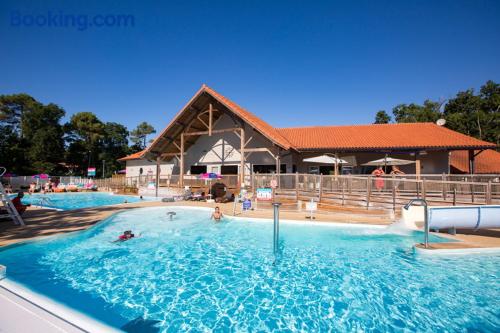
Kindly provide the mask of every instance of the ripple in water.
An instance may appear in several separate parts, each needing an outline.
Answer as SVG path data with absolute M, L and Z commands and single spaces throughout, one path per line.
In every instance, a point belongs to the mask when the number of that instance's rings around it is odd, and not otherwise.
M 11 278 L 128 331 L 146 332 L 195 331 L 342 331 L 437 331 L 460 332 L 469 331 L 494 332 L 500 329 L 500 286 L 498 280 L 500 261 L 498 256 L 455 256 L 451 258 L 429 258 L 416 256 L 411 248 L 413 244 L 421 241 L 421 233 L 393 234 L 373 229 L 357 229 L 311 225 L 282 224 L 280 245 L 282 250 L 281 260 L 273 267 L 272 246 L 272 222 L 227 221 L 216 224 L 209 220 L 209 212 L 176 208 L 177 214 L 171 222 L 166 216 L 167 208 L 151 208 L 123 213 L 89 231 L 71 236 L 16 247 L 0 252 L 0 263 L 8 265 Z M 141 237 L 122 243 L 111 243 L 122 232 L 129 229 Z

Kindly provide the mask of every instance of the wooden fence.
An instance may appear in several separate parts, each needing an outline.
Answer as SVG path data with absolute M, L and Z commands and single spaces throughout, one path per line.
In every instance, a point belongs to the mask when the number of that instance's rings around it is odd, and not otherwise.
M 258 188 L 277 186 L 274 190 L 276 199 L 286 202 L 294 203 L 313 200 L 325 206 L 359 206 L 370 208 L 396 209 L 414 198 L 424 198 L 432 205 L 447 205 L 500 204 L 500 175 L 417 175 L 387 176 L 380 178 L 376 178 L 369 175 L 318 175 L 293 173 L 295 174 L 253 174 L 245 176 L 245 188 L 252 193 Z M 156 180 L 153 175 L 136 177 L 116 177 L 104 179 L 93 179 L 77 177 L 58 177 L 61 183 L 76 183 L 85 184 L 92 182 L 102 189 L 118 190 L 124 192 L 136 192 L 138 188 L 145 187 L 149 184 L 154 184 Z M 193 175 L 184 175 L 184 186 L 188 186 L 194 189 L 202 189 L 207 190 L 213 183 L 218 182 L 224 183 L 229 190 L 236 193 L 240 190 L 238 175 L 224 175 L 220 180 L 205 180 Z M 179 187 L 179 175 L 169 175 L 160 177 L 159 187 Z M 18 186 L 27 185 L 34 180 L 30 177 L 13 177 L 8 181 Z

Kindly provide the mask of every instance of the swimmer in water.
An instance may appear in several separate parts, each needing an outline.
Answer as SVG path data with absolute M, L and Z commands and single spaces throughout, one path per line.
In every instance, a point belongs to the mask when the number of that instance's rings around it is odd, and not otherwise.
M 213 218 L 216 222 L 220 222 L 220 220 L 224 217 L 222 211 L 221 213 L 219 206 L 215 207 L 215 211 L 213 213 L 211 217 L 212 220 Z
M 131 230 L 127 230 L 114 241 L 112 242 L 121 242 L 129 240 L 132 238 L 136 237 L 135 236 L 132 232 Z

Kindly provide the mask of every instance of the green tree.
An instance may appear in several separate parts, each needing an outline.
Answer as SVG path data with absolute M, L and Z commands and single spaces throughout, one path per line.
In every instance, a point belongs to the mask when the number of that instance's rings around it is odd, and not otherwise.
M 81 174 L 85 174 L 85 169 L 90 166 L 94 166 L 98 163 L 101 146 L 101 141 L 104 137 L 104 124 L 100 121 L 96 115 L 90 112 L 80 112 L 73 115 L 70 120 L 65 126 L 66 134 L 66 139 L 68 146 L 66 157 L 67 163 L 77 166 L 76 170 Z
M 128 137 L 129 133 L 126 127 L 120 124 L 112 122 L 108 122 L 104 124 L 104 136 L 102 142 L 101 152 L 98 158 L 105 163 L 105 176 L 108 177 L 112 175 L 114 171 L 117 171 L 122 168 L 122 164 L 116 160 L 130 153 L 130 150 L 128 143 Z M 103 163 L 100 163 L 99 168 L 101 168 Z M 102 175 L 102 169 L 100 171 L 99 175 Z
M 22 127 L 24 138 L 29 144 L 26 153 L 31 166 L 36 173 L 53 173 L 58 171 L 62 168 L 59 164 L 62 160 L 65 151 L 64 142 L 64 133 L 60 121 L 65 114 L 64 110 L 54 104 L 48 104 L 48 105 L 37 108 L 25 114 L 23 118 Z
M 131 141 L 135 144 L 135 146 L 141 149 L 141 150 L 145 148 L 146 146 L 147 140 L 146 142 L 147 138 L 148 135 L 156 133 L 156 130 L 153 128 L 154 127 L 146 122 L 141 122 L 135 129 L 130 132 L 130 137 Z
M 444 114 L 449 128 L 474 137 L 499 144 L 500 138 L 500 85 L 492 81 L 488 81 L 482 86 L 478 95 L 475 94 L 473 89 L 460 92 L 453 98 L 449 100 L 444 109 Z
M 44 105 L 27 94 L 18 94 L 14 95 L 0 95 L 0 159 L 2 163 L 10 172 L 22 174 L 43 173 L 52 173 L 57 171 L 64 154 L 63 132 L 59 122 L 65 114 L 64 110 L 53 104 Z
M 382 110 L 378 111 L 375 117 L 375 124 L 385 124 L 390 123 L 391 119 L 391 118 L 387 113 L 385 110 Z
M 414 103 L 408 104 L 400 104 L 393 108 L 393 112 L 395 120 L 398 123 L 428 122 L 434 122 L 438 120 L 441 116 L 440 109 L 443 103 L 435 102 L 430 100 L 426 100 L 423 105 L 419 105 Z

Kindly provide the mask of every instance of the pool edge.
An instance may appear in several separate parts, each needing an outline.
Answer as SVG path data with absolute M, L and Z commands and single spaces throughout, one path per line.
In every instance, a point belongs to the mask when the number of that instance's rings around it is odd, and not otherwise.
M 62 321 L 84 332 L 124 332 L 101 321 L 55 300 L 32 290 L 25 286 L 6 277 L 0 281 L 0 287 L 19 298 L 44 311 L 49 316 L 54 317 L 58 320 Z

